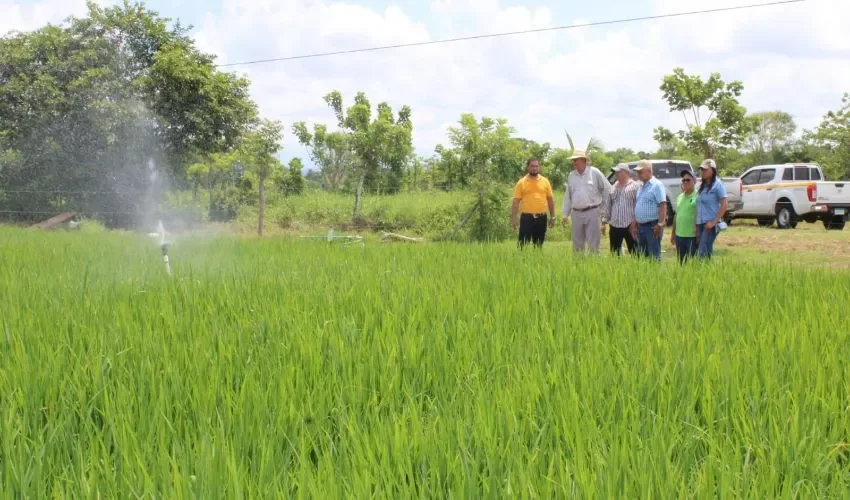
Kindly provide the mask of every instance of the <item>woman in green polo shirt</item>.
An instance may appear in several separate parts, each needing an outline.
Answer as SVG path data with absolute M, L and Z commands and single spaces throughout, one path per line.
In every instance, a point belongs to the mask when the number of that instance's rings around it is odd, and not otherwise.
M 689 171 L 683 171 L 681 175 L 682 179 L 682 193 L 677 197 L 675 208 L 675 216 L 671 233 L 671 244 L 676 247 L 680 263 L 682 263 L 687 259 L 696 256 L 698 248 L 696 236 L 696 206 L 697 194 L 695 190 L 695 176 Z

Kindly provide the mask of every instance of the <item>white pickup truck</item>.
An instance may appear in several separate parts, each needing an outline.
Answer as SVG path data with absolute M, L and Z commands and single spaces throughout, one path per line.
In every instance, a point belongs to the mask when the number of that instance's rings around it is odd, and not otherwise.
M 825 181 L 823 173 L 819 166 L 813 163 L 799 164 L 763 165 L 750 168 L 740 177 L 741 183 L 740 191 L 743 207 L 735 211 L 734 218 L 743 218 L 756 219 L 761 226 L 771 226 L 775 220 L 779 228 L 794 228 L 800 220 L 812 223 L 820 220 L 828 230 L 842 230 L 850 213 L 850 183 Z

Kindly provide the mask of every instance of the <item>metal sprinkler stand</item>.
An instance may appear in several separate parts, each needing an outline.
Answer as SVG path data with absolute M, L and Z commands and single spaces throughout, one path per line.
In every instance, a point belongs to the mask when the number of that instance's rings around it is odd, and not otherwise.
M 341 242 L 346 245 L 357 243 L 364 245 L 364 238 L 361 236 L 352 236 L 335 234 L 333 228 L 330 228 L 328 232 L 327 236 L 301 236 L 300 239 L 317 239 L 326 240 L 328 243 Z
M 169 276 L 171 275 L 171 271 L 170 266 L 168 254 L 168 242 L 163 242 L 160 246 L 162 252 L 164 264 L 165 264 L 166 271 Z

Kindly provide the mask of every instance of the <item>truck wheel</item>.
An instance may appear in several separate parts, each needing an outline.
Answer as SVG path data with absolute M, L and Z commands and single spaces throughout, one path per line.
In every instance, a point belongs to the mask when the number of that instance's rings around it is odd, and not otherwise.
M 757 222 L 760 227 L 768 227 L 772 225 L 773 223 L 773 218 L 759 218 L 758 217 Z
M 797 223 L 796 219 L 796 215 L 793 208 L 790 204 L 781 203 L 776 205 L 776 215 L 777 227 L 781 229 L 788 229 L 796 227 Z
M 834 217 L 824 220 L 824 225 L 827 230 L 843 230 L 845 226 L 845 222 L 842 216 Z

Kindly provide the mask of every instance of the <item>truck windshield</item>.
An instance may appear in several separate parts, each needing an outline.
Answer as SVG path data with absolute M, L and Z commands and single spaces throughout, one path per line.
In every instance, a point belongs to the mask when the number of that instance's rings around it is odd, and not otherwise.
M 759 183 L 760 171 L 759 170 L 750 172 L 743 176 L 741 180 L 743 185 L 753 185 Z
M 690 171 L 691 169 L 689 163 L 679 162 L 665 162 L 663 163 L 657 163 L 653 165 L 653 175 L 659 179 L 679 179 L 682 171 Z

